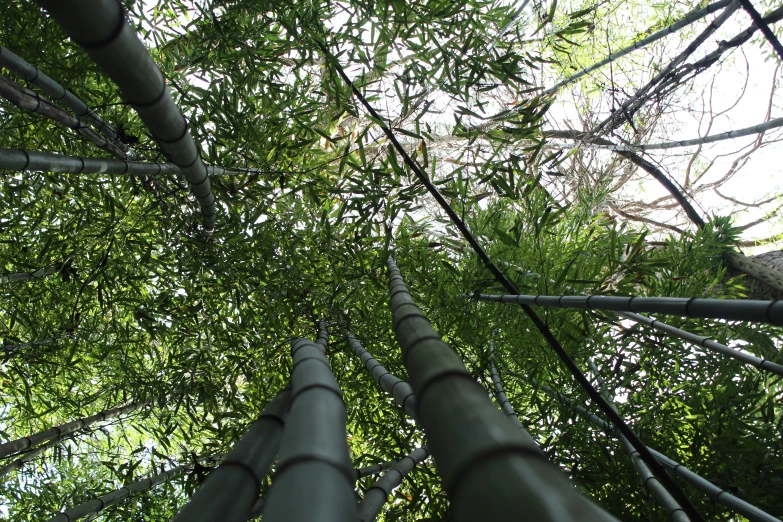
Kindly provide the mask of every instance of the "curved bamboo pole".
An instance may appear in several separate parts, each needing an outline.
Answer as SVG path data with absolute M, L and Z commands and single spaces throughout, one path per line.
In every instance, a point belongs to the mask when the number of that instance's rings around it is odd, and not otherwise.
M 71 92 L 60 85 L 45 74 L 5 47 L 0 46 L 0 67 L 4 67 L 14 74 L 35 85 L 51 98 L 55 102 L 68 108 L 79 118 L 93 126 L 131 159 L 136 159 L 136 153 L 120 140 L 119 136 L 112 126 L 105 122 L 102 118 Z
M 545 459 L 535 445 L 525 441 L 516 427 L 493 405 L 484 388 L 473 379 L 456 353 L 443 341 L 415 304 L 393 259 L 388 258 L 390 299 L 395 335 L 400 346 L 410 382 L 418 401 L 418 418 L 427 436 L 428 446 L 436 460 L 443 483 L 451 502 L 453 519 L 457 521 L 479 520 L 516 521 L 524 513 L 524 518 L 543 522 L 596 521 L 615 521 L 613 517 L 579 494 L 560 471 Z
M 374 522 L 392 493 L 402 482 L 405 477 L 419 464 L 429 457 L 429 452 L 426 447 L 420 447 L 405 456 L 393 466 L 377 481 L 367 490 L 358 508 L 360 522 Z
M 136 111 L 165 154 L 180 168 L 200 206 L 206 232 L 213 231 L 217 210 L 208 175 L 200 157 L 200 152 L 193 140 L 184 117 L 175 104 L 166 84 L 162 73 L 127 21 L 121 4 L 116 0 L 37 0 L 75 42 L 79 44 L 96 63 L 117 85 Z
M 292 394 L 289 416 L 284 430 L 278 465 L 263 511 L 264 522 L 280 522 L 318 520 L 322 522 L 343 522 L 357 519 L 354 490 L 354 470 L 350 460 L 346 435 L 346 411 L 340 388 L 333 376 L 326 358 L 324 346 L 305 339 L 298 339 L 292 343 L 293 369 L 291 377 Z
M 781 520 L 746 502 L 726 491 L 716 486 L 707 480 L 670 458 L 652 448 L 647 448 L 661 464 L 686 481 L 690 485 L 706 494 L 714 502 L 722 504 L 731 510 L 747 518 L 752 522 L 781 522 Z M 509 373 L 529 382 L 533 386 L 537 387 L 551 397 L 560 401 L 584 418 L 612 436 L 617 437 L 619 432 L 607 422 L 574 402 L 561 393 L 553 390 L 547 386 L 513 373 Z
M 290 389 L 286 388 L 278 393 L 246 433 L 228 454 L 219 467 L 212 471 L 204 483 L 175 517 L 173 522 L 240 522 L 245 521 L 257 498 L 262 484 L 277 453 L 285 424 L 290 398 Z
M 141 407 L 148 405 L 151 401 L 140 401 L 126 405 L 105 410 L 96 414 L 59 425 L 38 433 L 1 444 L 0 445 L 0 457 L 5 457 L 32 447 L 47 440 L 59 438 L 89 426 L 97 422 L 107 420 L 133 411 Z
M 373 380 L 387 393 L 393 396 L 399 407 L 412 419 L 416 419 L 416 398 L 412 388 L 409 384 L 390 373 L 374 358 L 350 332 L 346 330 L 345 333 L 349 343 L 354 352 L 361 360 L 366 370 L 373 376 Z

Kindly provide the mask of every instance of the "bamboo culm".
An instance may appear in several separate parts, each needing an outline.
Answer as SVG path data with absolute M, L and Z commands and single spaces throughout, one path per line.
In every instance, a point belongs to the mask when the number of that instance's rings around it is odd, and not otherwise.
M 7 353 L 11 353 L 35 346 L 42 346 L 55 343 L 62 340 L 69 339 L 75 339 L 74 334 L 59 335 L 61 336 L 51 337 L 26 343 L 11 345 L 0 345 L 0 349 Z
M 34 91 L 28 89 L 5 77 L 0 74 L 0 96 L 24 111 L 41 115 L 60 125 L 75 131 L 79 136 L 116 157 L 122 159 L 127 159 L 127 155 L 113 143 L 82 123 L 76 116 L 58 107 L 51 102 Z
M 293 520 L 318 520 L 322 522 L 342 522 L 357 519 L 354 489 L 354 470 L 349 457 L 346 429 L 347 415 L 340 388 L 331 372 L 323 345 L 304 339 L 298 339 L 292 343 L 293 370 L 291 376 L 291 405 L 283 435 L 278 464 L 263 512 L 264 522 L 287 522 Z
M 686 481 L 690 485 L 707 495 L 714 502 L 718 503 L 747 518 L 752 522 L 780 522 L 782 521 L 747 502 L 716 486 L 709 481 L 674 460 L 652 448 L 648 448 L 658 462 Z M 617 437 L 620 432 L 610 424 L 571 400 L 561 393 L 555 391 L 547 386 L 513 373 L 508 372 L 527 381 L 548 395 L 558 400 L 584 418 L 612 436 Z
M 398 405 L 410 418 L 415 419 L 416 411 L 416 398 L 412 388 L 409 384 L 393 375 L 375 359 L 349 331 L 345 331 L 350 347 L 361 360 L 365 368 L 372 376 L 374 381 L 387 393 L 393 396 Z
M 57 446 L 65 440 L 73 437 L 73 434 L 67 434 L 50 440 L 47 442 L 23 454 L 18 458 L 0 468 L 0 478 L 14 471 L 21 469 L 24 465 L 33 460 L 48 450 Z
M 669 519 L 673 522 L 689 522 L 690 520 L 681 507 L 676 501 L 654 476 L 648 467 L 640 457 L 628 440 L 622 434 L 618 434 L 618 438 L 624 451 L 634 467 L 639 477 L 643 489 L 652 494 L 666 513 Z M 611 403 L 606 384 L 591 358 L 587 360 L 593 373 L 606 400 Z M 616 406 L 612 405 L 616 411 Z
M 544 458 L 538 448 L 521 437 L 520 431 L 492 403 L 483 387 L 471 376 L 456 353 L 443 341 L 415 304 L 393 259 L 388 259 L 390 300 L 394 332 L 400 347 L 411 385 L 417 397 L 417 418 L 426 433 L 429 448 L 435 458 L 444 487 L 450 497 L 452 518 L 456 521 L 478 520 L 517 521 L 522 513 L 526 519 L 541 521 L 612 521 L 616 519 L 579 494 L 559 469 Z
M 7 284 L 25 281 L 32 279 L 39 279 L 56 273 L 63 269 L 67 265 L 71 258 L 67 258 L 65 261 L 53 264 L 53 265 L 30 272 L 21 272 L 4 274 L 0 274 L 0 284 Z
M 553 94 L 561 88 L 606 65 L 634 51 L 642 48 L 673 33 L 727 6 L 733 0 L 721 0 L 705 7 L 692 11 L 676 22 L 659 31 L 620 50 L 610 54 L 604 59 L 561 81 L 543 93 L 545 95 Z
M 426 447 L 420 447 L 405 456 L 401 459 L 367 490 L 358 508 L 360 522 L 374 522 L 392 493 L 402 482 L 405 477 L 419 464 L 429 457 L 429 452 Z
M 108 139 L 131 159 L 135 159 L 137 154 L 121 141 L 119 136 L 113 127 L 104 121 L 98 114 L 93 111 L 80 99 L 35 67 L 5 47 L 0 46 L 0 67 L 4 67 L 21 78 L 37 87 L 57 103 L 71 110 L 79 118 L 95 128 Z
M 133 411 L 139 408 L 147 405 L 150 401 L 139 401 L 124 406 L 108 409 L 93 415 L 75 420 L 26 437 L 0 444 L 0 457 L 5 457 L 25 450 L 45 441 L 61 437 L 87 427 L 97 422 L 107 420 Z
M 182 475 L 192 469 L 192 464 L 176 466 L 170 470 L 159 473 L 151 477 L 139 480 L 96 498 L 76 506 L 58 514 L 48 520 L 48 522 L 71 522 L 99 512 L 103 510 L 107 507 L 120 502 L 130 497 L 139 492 L 150 489 L 160 484 Z M 212 462 L 215 458 L 206 458 L 203 462 Z
M 35 171 L 57 173 L 86 174 L 100 173 L 116 175 L 144 175 L 155 176 L 163 174 L 182 174 L 182 169 L 173 163 L 135 162 L 115 159 L 72 156 L 35 151 L 28 151 L 16 149 L 0 149 L 0 170 L 23 171 Z M 269 172 L 258 169 L 243 169 L 218 166 L 206 166 L 207 172 L 210 176 L 218 175 L 263 174 Z
M 228 454 L 219 467 L 211 472 L 207 479 L 175 518 L 173 522 L 242 522 L 247 519 L 279 447 L 288 410 L 291 391 L 287 388 L 277 394 L 246 433 Z
M 125 97 L 132 105 L 166 156 L 180 168 L 201 208 L 205 231 L 213 231 L 216 218 L 217 208 L 206 169 L 201 160 L 199 150 L 190 134 L 185 118 L 176 106 L 167 86 L 162 73 L 126 19 L 123 7 L 118 0 L 37 0 L 75 42 L 82 46 L 95 63 L 116 83 Z
M 390 468 L 399 462 L 399 460 L 394 460 L 360 468 L 354 470 L 355 479 L 358 480 L 365 477 L 382 473 Z

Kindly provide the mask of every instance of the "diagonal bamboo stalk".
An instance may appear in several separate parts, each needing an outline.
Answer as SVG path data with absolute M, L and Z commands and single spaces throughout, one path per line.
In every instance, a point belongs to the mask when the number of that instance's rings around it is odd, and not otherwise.
M 681 316 L 691 318 L 704 318 L 765 323 L 783 326 L 783 300 L 713 299 L 705 298 L 651 297 L 623 296 L 570 295 L 510 295 L 474 294 L 473 297 L 480 301 L 499 302 L 505 304 L 522 304 L 553 308 L 562 308 L 625 312 L 642 312 Z M 783 369 L 778 367 L 775 373 Z
M 65 440 L 72 438 L 75 434 L 67 434 L 55 438 L 23 454 L 18 458 L 0 468 L 0 478 L 12 472 L 20 469 L 33 460 L 50 449 L 55 447 Z
M 0 345 L 0 350 L 4 351 L 8 354 L 22 350 L 34 346 L 42 346 L 55 343 L 65 339 L 75 339 L 74 334 L 65 334 L 63 335 L 46 338 L 40 340 L 12 345 Z
M 416 411 L 416 398 L 410 385 L 393 375 L 374 358 L 350 332 L 346 330 L 346 336 L 351 347 L 355 354 L 359 357 L 367 371 L 373 376 L 373 380 L 387 393 L 393 396 L 398 405 L 411 419 L 415 419 Z
M 262 484 L 277 453 L 285 424 L 290 396 L 290 389 L 286 388 L 278 393 L 246 433 L 228 454 L 218 468 L 212 471 L 205 482 L 176 516 L 173 522 L 240 522 L 245 521 L 257 498 Z
M 522 438 L 519 431 L 492 403 L 483 387 L 473 379 L 456 353 L 443 341 L 415 304 L 393 259 L 388 258 L 390 302 L 395 335 L 400 346 L 411 384 L 418 400 L 418 418 L 428 438 L 428 446 L 436 460 L 444 487 L 449 494 L 453 519 L 457 521 L 478 520 L 508 521 L 518 520 L 522 513 L 525 519 L 547 522 L 590 521 L 614 521 L 613 517 L 577 493 L 561 471 L 545 459 L 539 449 Z
M 44 268 L 39 269 L 31 272 L 18 272 L 14 273 L 0 274 L 0 284 L 6 284 L 26 281 L 32 279 L 40 279 L 58 272 L 68 265 L 71 258 L 66 258 L 65 261 L 56 263 Z
M 71 522 L 100 512 L 111 505 L 119 503 L 139 492 L 147 490 L 189 472 L 194 464 L 187 464 L 178 466 L 150 477 L 134 482 L 108 493 L 64 511 L 50 518 L 48 522 Z M 204 463 L 219 460 L 213 457 L 204 459 Z
M 355 478 L 357 480 L 368 476 L 375 475 L 382 473 L 386 471 L 399 462 L 399 460 L 394 460 L 360 468 L 354 470 Z
M 127 155 L 114 144 L 85 125 L 75 116 L 56 106 L 47 99 L 9 79 L 0 74 L 0 96 L 22 110 L 44 116 L 59 125 L 75 131 L 82 138 L 120 159 L 126 159 Z
M 0 445 L 0 457 L 5 457 L 25 450 L 48 440 L 61 437 L 87 427 L 97 422 L 104 421 L 133 411 L 150 404 L 150 401 L 141 401 L 105 410 L 91 416 L 85 417 L 53 427 L 47 430 L 38 433 L 1 444 Z
M 779 59 L 783 60 L 783 46 L 776 36 L 768 26 L 760 14 L 749 0 L 738 0 L 744 9 L 750 16 L 756 26 L 763 34 L 778 55 Z
M 284 431 L 278 464 L 263 512 L 264 522 L 281 522 L 315 520 L 323 522 L 342 522 L 357 519 L 356 505 L 353 487 L 355 480 L 346 440 L 346 411 L 340 388 L 333 375 L 325 355 L 325 346 L 305 339 L 298 339 L 292 343 L 293 370 L 291 377 L 292 390 L 290 411 Z
M 405 456 L 393 466 L 377 481 L 367 490 L 358 508 L 359 514 L 358 518 L 360 522 L 374 522 L 380 513 L 384 505 L 392 493 L 402 482 L 405 477 L 419 464 L 429 457 L 429 452 L 426 447 L 420 447 Z
M 121 3 L 115 0 L 40 0 L 38 1 L 63 28 L 73 41 L 81 45 L 98 66 L 114 81 L 137 112 L 149 131 L 172 162 L 179 166 L 201 208 L 205 231 L 213 231 L 216 219 L 217 209 L 208 175 L 200 157 L 200 152 L 193 140 L 184 117 L 175 104 L 169 91 L 162 73 L 127 21 Z
M 5 47 L 0 46 L 0 67 L 4 67 L 27 82 L 35 85 L 57 103 L 71 110 L 79 118 L 95 128 L 131 159 L 136 159 L 136 153 L 121 141 L 119 136 L 112 126 L 105 122 L 102 118 L 71 92 L 63 87 L 48 76 Z

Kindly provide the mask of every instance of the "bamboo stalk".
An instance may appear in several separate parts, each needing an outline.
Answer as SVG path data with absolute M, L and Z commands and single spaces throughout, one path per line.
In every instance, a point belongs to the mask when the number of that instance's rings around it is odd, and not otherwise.
M 360 522 L 374 522 L 392 493 L 402 482 L 405 477 L 419 464 L 429 457 L 429 452 L 426 447 L 420 447 L 405 456 L 398 462 L 367 490 L 358 508 Z
M 0 468 L 0 478 L 14 471 L 21 469 L 23 466 L 48 450 L 60 444 L 64 440 L 71 438 L 73 434 L 67 434 L 50 440 L 44 444 L 33 449 L 25 453 L 18 458 Z
M 147 490 L 184 474 L 192 469 L 193 463 L 174 467 L 170 470 L 159 473 L 151 477 L 139 480 L 108 493 L 64 511 L 50 518 L 48 522 L 72 522 L 81 518 L 100 512 L 111 505 L 116 504 L 130 497 L 139 492 Z M 212 461 L 216 458 L 209 458 L 204 461 Z
M 76 339 L 72 333 L 58 336 L 46 338 L 39 340 L 26 343 L 11 345 L 0 345 L 0 349 L 7 353 L 11 353 L 35 346 L 41 346 L 51 344 L 64 339 Z
M 264 512 L 266 505 L 266 497 L 259 497 L 254 503 L 249 512 L 246 520 L 252 520 L 262 516 Z
M 557 91 L 564 86 L 570 84 L 593 71 L 618 59 L 636 50 L 640 49 L 677 31 L 727 6 L 733 0 L 721 0 L 705 6 L 707 7 L 694 10 L 687 14 L 681 19 L 665 28 L 654 33 L 645 38 L 634 43 L 629 46 L 610 54 L 604 59 L 561 81 L 551 88 L 544 91 L 543 95 L 548 95 Z
M 509 295 L 476 294 L 472 296 L 480 301 L 498 302 L 506 304 L 523 304 L 554 308 L 584 309 L 620 312 L 639 312 L 656 313 L 694 318 L 704 318 L 765 323 L 776 325 L 783 325 L 783 300 L 758 300 L 661 297 L 574 295 Z
M 365 477 L 382 473 L 386 471 L 399 462 L 399 460 L 394 460 L 360 468 L 354 470 L 354 475 L 356 480 L 358 480 Z
M 44 268 L 39 269 L 31 272 L 20 272 L 4 274 L 0 274 L 0 284 L 7 284 L 25 281 L 32 279 L 40 279 L 58 272 L 64 268 L 70 262 L 71 258 L 66 258 L 65 261 L 56 263 Z
M 240 522 L 246 520 L 253 507 L 265 478 L 276 456 L 282 435 L 289 406 L 290 390 L 286 388 L 278 393 L 246 433 L 228 454 L 219 467 L 212 471 L 205 482 L 176 516 L 173 522 Z
M 708 495 L 712 501 L 723 505 L 735 512 L 747 518 L 752 522 L 780 522 L 782 521 L 747 502 L 716 486 L 706 479 L 697 474 L 665 455 L 652 448 L 647 448 L 660 463 L 698 490 Z M 559 400 L 584 418 L 612 436 L 616 437 L 620 433 L 610 424 L 571 400 L 561 393 L 555 391 L 547 386 L 510 372 L 511 375 L 515 375 L 544 391 L 549 396 Z
M 291 405 L 288 419 L 284 430 L 278 465 L 264 508 L 264 522 L 282 522 L 316 520 L 323 522 L 341 522 L 356 520 L 357 516 L 354 492 L 354 470 L 349 457 L 346 430 L 346 411 L 340 388 L 333 376 L 325 354 L 325 347 L 306 339 L 298 339 L 292 343 L 293 370 L 291 377 Z
M 120 140 L 119 136 L 112 126 L 107 123 L 96 113 L 70 91 L 66 89 L 45 74 L 5 47 L 0 46 L 0 67 L 4 67 L 14 74 L 35 85 L 59 104 L 64 106 L 71 110 L 77 117 L 93 126 L 131 159 L 136 159 L 136 153 Z
M 45 441 L 58 438 L 89 426 L 97 422 L 107 420 L 133 411 L 150 403 L 149 401 L 140 401 L 126 405 L 105 410 L 91 416 L 85 417 L 53 427 L 47 430 L 36 433 L 27 437 L 20 438 L 15 440 L 0 444 L 0 457 L 5 457 L 25 450 Z
M 409 384 L 390 373 L 374 358 L 350 332 L 346 330 L 346 336 L 350 345 L 354 352 L 361 360 L 366 370 L 373 376 L 373 380 L 387 393 L 393 396 L 399 407 L 412 419 L 416 419 L 416 399 L 413 390 Z
M 206 232 L 213 231 L 217 210 L 206 169 L 201 160 L 199 150 L 193 140 L 184 117 L 175 104 L 160 70 L 125 18 L 124 10 L 117 0 L 40 0 L 38 1 L 68 34 L 74 42 L 78 43 L 96 63 L 117 85 L 136 111 L 167 157 L 180 168 L 200 206 Z
M 0 149 L 0 170 L 25 171 L 33 171 L 80 174 L 101 173 L 119 175 L 147 175 L 154 176 L 166 173 L 182 174 L 182 169 L 173 163 L 137 162 L 106 158 L 97 158 L 65 155 L 34 151 L 30 151 L 15 149 Z M 207 172 L 210 176 L 220 175 L 251 174 L 264 174 L 268 171 L 250 168 L 246 169 L 218 166 L 206 166 Z
M 443 341 L 415 304 L 393 259 L 388 258 L 390 299 L 395 335 L 400 346 L 410 382 L 418 401 L 418 418 L 427 436 L 428 446 L 435 458 L 444 487 L 450 497 L 453 519 L 457 521 L 478 520 L 508 521 L 522 518 L 540 521 L 614 521 L 613 517 L 579 494 L 557 467 L 547 461 L 535 445 L 523 440 L 519 431 L 492 403 L 483 387 L 473 379 L 456 353 Z
M 56 106 L 47 99 L 9 79 L 0 74 L 0 96 L 19 108 L 25 111 L 41 115 L 60 125 L 75 131 L 79 136 L 116 157 L 125 160 L 128 156 L 114 144 L 85 125 L 75 116 Z

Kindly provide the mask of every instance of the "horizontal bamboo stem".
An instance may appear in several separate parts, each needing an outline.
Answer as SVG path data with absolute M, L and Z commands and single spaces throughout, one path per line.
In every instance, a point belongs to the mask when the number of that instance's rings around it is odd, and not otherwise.
M 0 284 L 7 284 L 25 281 L 32 279 L 39 279 L 58 272 L 67 264 L 70 258 L 65 261 L 53 264 L 53 265 L 30 272 L 23 272 L 0 274 Z
M 405 477 L 419 464 L 429 457 L 429 452 L 426 447 L 420 447 L 402 458 L 377 481 L 367 490 L 359 506 L 359 522 L 374 522 L 391 494 L 402 482 Z
M 11 353 L 35 346 L 42 346 L 54 343 L 61 340 L 68 339 L 73 339 L 76 337 L 72 334 L 67 334 L 63 335 L 57 336 L 34 341 L 12 345 L 0 345 L 0 349 L 7 353 Z

